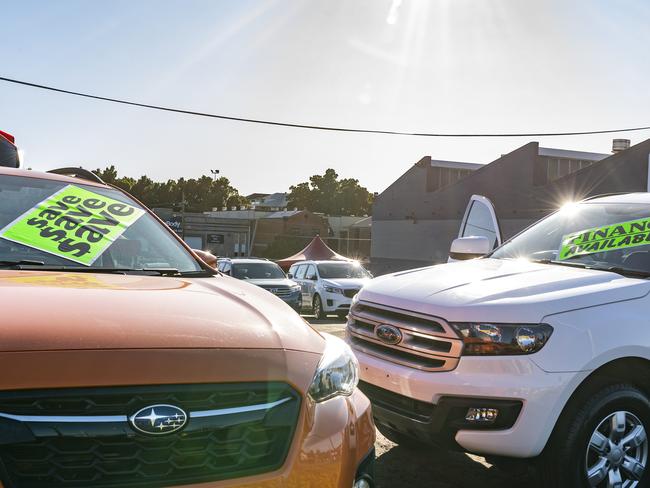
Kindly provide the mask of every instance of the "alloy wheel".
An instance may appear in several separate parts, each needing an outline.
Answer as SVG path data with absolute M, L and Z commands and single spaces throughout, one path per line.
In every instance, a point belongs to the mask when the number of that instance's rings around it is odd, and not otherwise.
M 589 486 L 596 488 L 633 488 L 638 487 L 647 465 L 649 444 L 645 427 L 638 417 L 628 411 L 616 411 L 601 421 L 591 435 L 587 449 L 586 458 L 586 472 Z

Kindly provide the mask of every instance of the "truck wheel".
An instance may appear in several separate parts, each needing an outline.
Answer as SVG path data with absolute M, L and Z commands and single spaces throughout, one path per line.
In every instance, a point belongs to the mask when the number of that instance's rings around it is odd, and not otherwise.
M 650 402 L 648 395 L 632 385 L 624 384 L 614 384 L 597 389 L 586 403 L 569 409 L 556 428 L 552 438 L 540 459 L 541 463 L 540 473 L 544 479 L 544 487 L 573 487 L 608 488 L 621 487 L 639 488 L 647 486 L 650 481 L 650 472 L 648 468 L 650 423 Z
M 319 295 L 315 295 L 313 300 L 312 309 L 313 314 L 316 318 L 320 320 L 324 320 L 326 318 L 326 314 L 323 309 L 322 301 Z
M 403 448 L 410 450 L 422 450 L 423 448 L 430 449 L 431 446 L 422 441 L 396 431 L 382 424 L 376 423 L 377 430 L 387 439 Z

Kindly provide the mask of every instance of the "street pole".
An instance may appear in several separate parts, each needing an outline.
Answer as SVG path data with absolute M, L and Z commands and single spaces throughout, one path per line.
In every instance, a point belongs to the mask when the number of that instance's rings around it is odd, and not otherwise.
M 185 240 L 185 200 L 184 191 L 182 191 L 181 212 L 181 231 L 182 239 Z

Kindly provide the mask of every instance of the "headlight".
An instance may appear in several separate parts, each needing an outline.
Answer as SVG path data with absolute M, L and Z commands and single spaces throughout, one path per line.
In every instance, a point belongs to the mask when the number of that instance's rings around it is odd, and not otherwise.
M 342 294 L 344 293 L 343 289 L 336 287 L 327 286 L 326 285 L 325 290 L 330 293 Z
M 464 346 L 463 355 L 469 356 L 484 355 L 514 355 L 531 354 L 540 350 L 546 343 L 554 330 L 549 324 L 524 324 L 520 325 L 510 324 L 475 323 L 457 323 L 451 324 L 460 335 L 463 340 Z
M 295 293 L 296 292 L 300 291 L 301 290 L 301 286 L 299 285 L 293 285 L 295 286 L 291 286 L 291 291 Z
M 309 396 L 316 402 L 321 402 L 339 395 L 348 396 L 352 394 L 358 383 L 358 362 L 351 349 L 345 342 L 338 338 L 327 334 L 323 334 L 327 341 L 325 350 L 322 356 L 308 392 Z

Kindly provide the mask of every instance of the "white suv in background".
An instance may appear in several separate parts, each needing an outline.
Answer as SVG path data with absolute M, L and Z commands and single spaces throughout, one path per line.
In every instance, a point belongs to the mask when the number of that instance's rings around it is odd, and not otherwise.
M 302 290 L 302 299 L 303 307 L 308 307 L 317 318 L 323 319 L 329 314 L 336 314 L 341 317 L 345 317 L 349 310 L 352 299 L 367 282 L 372 278 L 371 274 L 355 261 L 303 261 L 290 266 L 288 277 L 299 284 Z
M 356 297 L 349 316 L 346 338 L 359 358 L 362 389 L 371 400 L 378 430 L 399 443 L 450 447 L 484 455 L 497 464 L 513 465 L 507 458 L 534 458 L 546 487 L 650 487 L 649 451 L 650 411 L 650 194 L 639 193 L 598 198 L 567 206 L 508 241 L 483 258 L 451 263 L 383 276 L 367 284 Z M 455 241 L 456 259 L 491 248 L 488 236 L 473 237 L 467 246 Z

